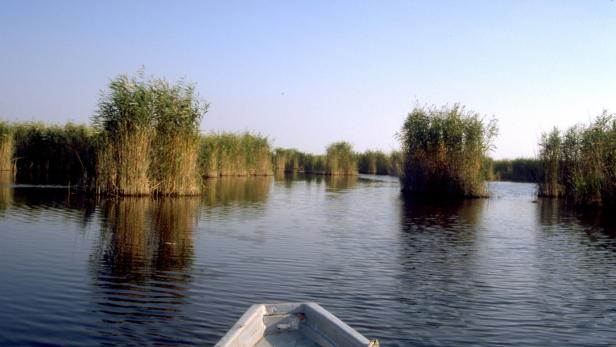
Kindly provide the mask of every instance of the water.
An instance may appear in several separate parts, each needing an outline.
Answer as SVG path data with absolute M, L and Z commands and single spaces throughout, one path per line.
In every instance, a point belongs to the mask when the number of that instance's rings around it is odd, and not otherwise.
M 95 200 L 76 195 L 61 187 L 11 184 L 9 177 L 0 178 L 0 345 L 213 345 L 252 303 L 314 300 L 368 337 L 380 339 L 383 346 L 463 346 L 467 345 L 598 346 L 616 342 L 616 238 L 606 217 L 567 210 L 556 201 L 535 200 L 533 184 L 492 183 L 492 199 L 463 201 L 433 201 L 401 198 L 395 178 L 245 178 L 208 181 L 207 195 L 199 198 Z

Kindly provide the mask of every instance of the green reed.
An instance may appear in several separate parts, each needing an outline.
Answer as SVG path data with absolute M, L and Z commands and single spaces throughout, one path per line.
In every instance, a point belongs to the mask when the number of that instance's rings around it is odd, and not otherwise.
M 14 147 L 14 135 L 13 137 L 14 130 L 13 126 L 9 123 L 5 121 L 0 121 L 0 171 L 12 171 L 14 167 L 13 157 Z
M 398 176 L 401 168 L 401 153 L 395 151 L 389 154 L 379 151 L 368 150 L 362 153 L 357 153 L 358 169 L 360 173 L 378 175 L 387 175 Z
M 207 105 L 199 101 L 192 85 L 182 82 L 172 85 L 163 79 L 145 80 L 141 74 L 135 77 L 122 75 L 111 81 L 107 92 L 100 98 L 98 111 L 92 120 L 100 134 L 98 145 L 96 171 L 96 189 L 98 193 L 114 195 L 147 195 L 151 194 L 172 195 L 192 195 L 200 193 L 200 184 L 197 164 L 199 146 L 198 127 L 203 116 L 207 111 Z
M 497 133 L 497 128 L 494 120 L 485 123 L 479 114 L 466 110 L 463 106 L 456 104 L 439 108 L 433 107 L 416 107 L 408 116 L 399 135 L 404 152 L 405 162 L 401 181 L 405 192 L 418 193 L 442 194 L 469 197 L 482 197 L 487 196 L 483 166 L 486 155 L 493 147 L 493 140 Z
M 326 174 L 331 175 L 358 175 L 357 161 L 351 145 L 346 142 L 337 142 L 328 146 L 326 152 Z
M 96 134 L 94 129 L 88 126 L 71 123 L 63 125 L 49 125 L 39 122 L 13 123 L 14 151 L 13 149 L 14 164 L 18 172 L 23 173 L 65 175 L 76 180 L 75 184 L 85 186 L 89 184 L 94 174 L 95 150 L 95 144 Z
M 276 148 L 273 154 L 274 169 L 276 173 L 282 173 L 286 172 L 291 173 L 296 173 L 300 171 L 300 157 L 304 154 L 295 149 Z
M 257 134 L 245 133 L 235 133 L 226 132 L 222 133 L 213 133 L 201 137 L 201 142 L 199 152 L 199 169 L 203 177 L 234 176 L 260 176 L 273 174 L 273 168 L 271 150 L 268 138 Z
M 605 111 L 588 125 L 577 125 L 562 133 L 556 129 L 547 134 L 543 135 L 540 144 L 540 158 L 542 166 L 542 178 L 539 190 L 539 195 L 553 197 L 565 197 L 567 201 L 577 205 L 614 205 L 616 194 L 616 144 L 616 116 Z

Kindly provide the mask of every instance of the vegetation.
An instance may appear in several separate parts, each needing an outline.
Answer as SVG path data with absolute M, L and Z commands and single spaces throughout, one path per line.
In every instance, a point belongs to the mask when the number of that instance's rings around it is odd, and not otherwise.
M 557 129 L 543 135 L 540 144 L 540 157 L 542 168 L 542 176 L 539 192 L 540 196 L 559 197 L 565 197 L 568 201 L 578 205 L 592 205 L 596 206 L 613 205 L 616 200 L 616 119 L 613 114 L 605 112 L 588 125 L 577 125 L 562 133 Z
M 175 195 L 199 194 L 199 177 L 197 169 L 198 149 L 198 127 L 201 119 L 207 111 L 207 105 L 200 104 L 196 98 L 193 86 L 181 82 L 173 86 L 161 79 L 144 80 L 142 76 L 134 77 L 123 75 L 110 82 L 108 93 L 101 97 L 98 111 L 93 120 L 96 128 L 101 134 L 97 153 L 96 174 L 96 189 L 98 193 L 114 195 L 146 195 L 150 194 Z
M 550 197 L 559 197 L 564 196 L 563 176 L 561 160 L 562 141 L 560 131 L 555 128 L 549 133 L 544 133 L 541 138 L 540 145 L 540 153 L 539 157 L 541 164 L 541 178 L 538 193 L 539 196 Z
M 540 161 L 538 159 L 526 158 L 519 158 L 511 160 L 499 160 L 491 161 L 493 164 L 492 171 L 493 169 L 493 179 L 496 180 L 512 181 L 531 182 L 539 182 L 540 177 L 541 165 Z
M 205 177 L 232 176 L 261 176 L 273 174 L 271 149 L 270 148 L 269 140 L 264 136 L 247 133 L 240 134 L 226 132 L 228 133 L 210 134 L 202 137 L 199 153 L 199 164 L 201 175 Z
M 13 162 L 14 142 L 13 131 L 13 127 L 9 123 L 4 121 L 0 121 L 0 171 L 11 171 L 14 167 Z
M 408 116 L 403 126 L 400 136 L 405 157 L 404 170 L 401 180 L 403 187 L 403 191 L 411 193 L 428 193 L 454 195 L 468 197 L 483 197 L 487 195 L 485 187 L 485 177 L 482 171 L 487 152 L 493 148 L 493 140 L 497 133 L 497 128 L 494 120 L 485 124 L 479 114 L 467 110 L 462 106 L 456 104 L 451 107 L 446 106 L 441 108 L 429 107 L 416 107 Z
M 75 184 L 89 185 L 94 173 L 96 135 L 94 129 L 83 125 L 68 123 L 63 126 L 29 122 L 13 125 L 14 149 L 14 162 L 18 172 L 22 173 L 45 174 L 61 174 L 73 178 Z
M 326 174 L 331 175 L 358 175 L 357 163 L 352 147 L 348 142 L 337 142 L 328 146 L 326 152 Z
M 323 175 L 326 174 L 326 163 L 327 161 L 326 156 L 322 155 L 306 154 L 300 154 L 300 165 L 304 173 Z
M 291 149 L 277 148 L 274 152 L 273 156 L 274 160 L 274 170 L 278 173 L 286 172 L 291 173 L 295 173 L 300 171 L 300 162 L 302 158 L 303 153 L 301 153 L 295 149 Z
M 357 154 L 358 170 L 360 173 L 377 175 L 387 175 L 398 176 L 401 170 L 402 165 L 402 157 L 400 152 L 395 151 L 389 154 L 386 154 L 381 151 L 373 151 L 369 150 L 365 152 Z

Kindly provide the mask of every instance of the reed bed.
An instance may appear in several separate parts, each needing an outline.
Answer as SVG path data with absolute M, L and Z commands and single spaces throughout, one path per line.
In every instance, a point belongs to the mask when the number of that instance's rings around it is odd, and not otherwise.
M 479 114 L 466 110 L 463 106 L 456 104 L 439 108 L 433 107 L 416 107 L 409 114 L 399 135 L 403 148 L 405 160 L 403 173 L 401 180 L 404 192 L 413 193 L 440 194 L 465 197 L 487 197 L 483 172 L 483 164 L 487 154 L 493 147 L 493 140 L 497 133 L 496 124 L 494 120 L 485 123 Z
M 278 173 L 284 172 L 291 173 L 296 173 L 300 171 L 300 157 L 304 154 L 295 149 L 291 149 L 277 148 L 274 152 L 273 156 L 274 168 L 275 172 Z
M 263 136 L 249 133 L 234 133 L 227 132 L 223 133 L 213 133 L 202 137 L 199 153 L 199 168 L 202 176 L 207 177 L 232 176 L 266 176 L 273 175 L 273 168 L 271 150 L 268 138 Z
M 352 146 L 346 142 L 337 142 L 328 146 L 326 153 L 326 169 L 325 171 L 327 175 L 358 175 L 357 161 L 354 154 Z
M 375 151 L 369 150 L 362 153 L 357 153 L 358 169 L 360 173 L 376 175 L 384 175 L 388 174 L 389 170 L 389 160 L 386 154 L 381 151 Z
M 48 125 L 36 122 L 13 123 L 13 155 L 14 167 L 21 173 L 28 173 L 60 174 L 82 179 L 84 184 L 92 177 L 94 170 L 94 161 L 95 149 L 94 144 L 96 135 L 93 128 L 72 123 L 68 123 L 62 126 L 58 125 Z
M 401 153 L 396 151 L 389 154 L 387 154 L 381 151 L 375 151 L 370 150 L 357 154 L 358 168 L 359 173 L 377 175 L 384 175 L 399 176 L 402 166 Z
M 492 174 L 494 180 L 496 180 L 526 182 L 539 182 L 540 177 L 541 165 L 540 161 L 538 159 L 528 158 L 518 158 L 511 160 L 486 160 L 492 163 L 492 167 L 488 174 Z
M 597 206 L 614 205 L 616 201 L 616 131 L 616 119 L 614 115 L 604 112 L 588 125 L 577 125 L 562 133 L 557 129 L 543 135 L 540 144 L 540 159 L 542 167 L 542 177 L 539 189 L 539 195 L 549 197 L 564 197 L 567 201 L 576 205 Z
M 101 97 L 98 111 L 93 120 L 99 135 L 96 169 L 96 190 L 98 194 L 117 195 L 194 195 L 200 192 L 199 176 L 197 163 L 199 146 L 198 129 L 201 119 L 207 111 L 207 104 L 199 102 L 192 85 L 181 82 L 171 85 L 163 79 L 155 79 L 145 80 L 142 75 L 135 77 L 122 75 L 110 82 L 108 92 Z
M 14 130 L 12 125 L 5 121 L 0 121 L 0 171 L 12 171 L 14 168 L 13 156 L 14 148 L 14 138 L 13 134 Z
M 325 155 L 317 155 L 301 153 L 300 158 L 300 163 L 301 171 L 305 173 L 311 174 L 322 175 L 326 174 L 327 164 L 326 166 L 327 160 Z

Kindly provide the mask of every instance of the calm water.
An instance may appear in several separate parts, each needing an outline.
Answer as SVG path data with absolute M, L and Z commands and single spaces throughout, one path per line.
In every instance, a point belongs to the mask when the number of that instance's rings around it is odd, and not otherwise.
M 379 338 L 384 346 L 520 345 L 549 346 L 576 345 L 583 346 L 615 344 L 616 338 L 616 238 L 601 216 L 582 214 L 564 209 L 556 201 L 534 201 L 532 184 L 492 183 L 492 199 L 452 202 L 402 199 L 396 179 L 298 177 L 282 179 L 264 178 L 208 180 L 207 195 L 200 198 L 95 200 L 71 194 L 64 188 L 13 184 L 9 177 L 0 177 L 0 345 L 213 345 L 252 303 L 314 300 L 370 338 Z

